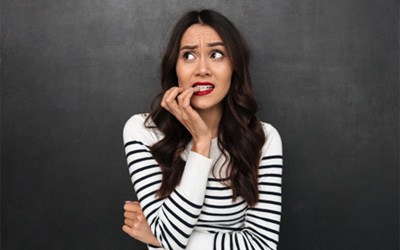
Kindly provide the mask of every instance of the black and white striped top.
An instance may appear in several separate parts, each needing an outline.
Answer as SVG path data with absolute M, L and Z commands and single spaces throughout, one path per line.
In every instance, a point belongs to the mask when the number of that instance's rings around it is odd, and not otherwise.
M 267 123 L 262 123 L 267 139 L 262 151 L 262 157 L 259 168 L 258 183 L 260 199 L 255 207 L 250 208 L 244 200 L 240 197 L 233 201 L 231 189 L 223 185 L 219 180 L 225 177 L 218 174 L 225 174 L 223 160 L 217 145 L 217 139 L 213 139 L 209 158 L 205 157 L 190 150 L 191 145 L 189 144 L 182 156 L 186 163 L 183 175 L 180 183 L 167 199 L 158 199 L 155 195 L 160 186 L 162 177 L 161 169 L 149 151 L 149 147 L 164 137 L 158 129 L 149 129 L 144 126 L 145 114 L 140 114 L 130 118 L 124 128 L 124 140 L 130 176 L 136 193 L 146 218 L 154 234 L 161 244 L 163 248 L 156 248 L 149 245 L 149 249 L 179 250 L 180 249 L 198 250 L 218 249 L 216 250 L 251 249 L 258 250 L 277 249 L 279 234 L 281 211 L 282 148 L 281 139 L 276 129 Z

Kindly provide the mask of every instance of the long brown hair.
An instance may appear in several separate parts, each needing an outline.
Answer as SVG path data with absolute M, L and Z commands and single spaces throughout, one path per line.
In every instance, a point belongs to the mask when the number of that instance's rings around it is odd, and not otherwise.
M 234 25 L 224 16 L 213 10 L 189 11 L 176 23 L 165 51 L 161 66 L 161 80 L 162 92 L 153 100 L 150 113 L 146 122 L 148 127 L 150 118 L 159 130 L 164 133 L 165 137 L 151 147 L 151 151 L 162 170 L 162 183 L 157 195 L 162 198 L 168 196 L 179 183 L 183 173 L 185 162 L 180 156 L 192 137 L 185 127 L 169 112 L 161 107 L 160 103 L 163 95 L 170 88 L 177 85 L 178 81 L 175 68 L 178 57 L 181 39 L 185 31 L 193 24 L 202 24 L 212 27 L 219 35 L 223 41 L 233 64 L 233 71 L 231 87 L 227 95 L 222 102 L 223 112 L 218 131 L 218 147 L 227 159 L 228 166 L 227 171 L 228 180 L 223 183 L 230 186 L 233 192 L 233 200 L 239 196 L 243 197 L 250 206 L 254 206 L 258 201 L 258 165 L 260 160 L 262 147 L 265 141 L 265 136 L 262 126 L 256 116 L 257 106 L 252 90 L 248 65 L 249 61 L 249 52 L 247 44 Z

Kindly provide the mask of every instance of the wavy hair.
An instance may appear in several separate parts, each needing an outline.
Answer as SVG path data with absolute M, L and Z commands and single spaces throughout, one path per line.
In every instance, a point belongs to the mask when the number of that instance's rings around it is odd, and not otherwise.
M 233 65 L 233 72 L 231 85 L 227 95 L 222 102 L 223 112 L 218 131 L 218 146 L 225 157 L 228 166 L 226 170 L 227 178 L 220 181 L 230 187 L 232 191 L 234 200 L 239 196 L 243 197 L 250 206 L 254 206 L 259 200 L 258 187 L 258 167 L 261 155 L 261 150 L 266 138 L 260 122 L 256 116 L 257 104 L 252 91 L 249 69 L 249 52 L 247 44 L 234 25 L 223 15 L 213 10 L 189 11 L 176 23 L 166 48 L 161 65 L 161 80 L 162 92 L 156 96 L 152 103 L 150 113 L 146 121 L 146 126 L 151 127 L 150 119 L 160 131 L 164 133 L 164 138 L 151 146 L 151 152 L 162 169 L 162 181 L 161 186 L 157 193 L 158 197 L 163 198 L 168 196 L 180 182 L 186 162 L 180 157 L 191 139 L 191 135 L 183 125 L 170 113 L 159 105 L 164 94 L 170 87 L 177 86 L 176 64 L 179 53 L 181 39 L 185 31 L 193 24 L 200 24 L 209 26 L 217 32 L 223 41 Z

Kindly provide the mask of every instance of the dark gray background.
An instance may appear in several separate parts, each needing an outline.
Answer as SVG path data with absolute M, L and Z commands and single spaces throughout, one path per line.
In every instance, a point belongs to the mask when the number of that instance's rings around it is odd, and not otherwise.
M 207 7 L 221 11 L 235 23 L 250 43 L 252 50 L 252 73 L 256 95 L 260 105 L 259 117 L 275 126 L 283 138 L 285 159 L 283 208 L 280 249 L 399 249 L 399 37 L 399 1 L 354 0 L 218 1 L 137 1 L 117 0 L 99 1 L 77 0 L 60 1 L 50 0 L 1 0 L 1 164 L 1 209 L 2 249 L 145 249 L 143 245 L 122 233 L 124 199 L 134 199 L 122 146 L 122 127 L 131 114 L 148 111 L 149 102 L 159 89 L 158 77 L 160 57 L 172 24 L 187 9 Z

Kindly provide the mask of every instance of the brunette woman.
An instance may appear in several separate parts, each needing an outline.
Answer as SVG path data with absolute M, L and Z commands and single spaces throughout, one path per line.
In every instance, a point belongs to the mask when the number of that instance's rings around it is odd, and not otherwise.
M 178 250 L 183 249 L 277 249 L 281 212 L 282 149 L 280 137 L 276 129 L 269 124 L 260 121 L 256 116 L 257 105 L 252 90 L 248 65 L 250 57 L 246 43 L 236 28 L 226 17 L 212 10 L 189 11 L 177 23 L 172 33 L 162 61 L 161 92 L 154 100 L 149 114 L 138 114 L 129 119 L 124 128 L 124 139 L 130 176 L 139 202 L 127 202 L 124 206 L 125 224 L 122 231 L 147 244 L 149 248 Z

